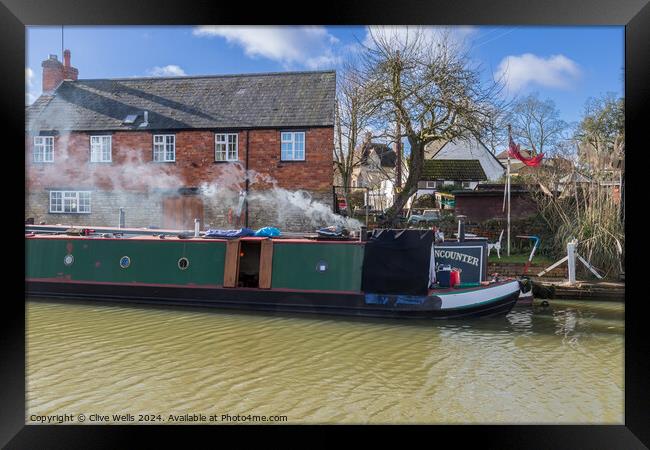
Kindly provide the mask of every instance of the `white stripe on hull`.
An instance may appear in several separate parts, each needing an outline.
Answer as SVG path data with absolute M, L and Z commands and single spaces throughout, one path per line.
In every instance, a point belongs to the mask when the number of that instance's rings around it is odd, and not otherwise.
M 442 301 L 441 310 L 466 307 L 471 306 L 507 296 L 520 291 L 520 287 L 518 281 L 513 281 L 506 284 L 463 292 L 446 294 L 436 294 Z

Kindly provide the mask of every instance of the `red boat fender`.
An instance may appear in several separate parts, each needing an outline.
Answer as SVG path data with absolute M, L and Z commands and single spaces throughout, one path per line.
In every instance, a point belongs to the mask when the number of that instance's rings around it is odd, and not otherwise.
M 450 275 L 450 283 L 451 287 L 455 287 L 460 284 L 460 277 L 461 269 L 455 268 L 453 268 Z

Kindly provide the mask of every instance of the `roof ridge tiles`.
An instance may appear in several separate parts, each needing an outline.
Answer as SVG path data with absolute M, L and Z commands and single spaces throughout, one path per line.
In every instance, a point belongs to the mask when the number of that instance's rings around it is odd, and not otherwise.
M 128 77 L 106 78 L 80 78 L 76 80 L 65 80 L 64 83 L 77 83 L 85 81 L 114 81 L 159 80 L 192 79 L 197 79 L 206 78 L 210 79 L 215 78 L 259 77 L 268 76 L 303 75 L 320 74 L 335 74 L 336 70 L 320 70 L 318 71 L 295 71 L 273 72 L 246 73 L 238 74 L 214 74 L 171 76 L 140 76 Z

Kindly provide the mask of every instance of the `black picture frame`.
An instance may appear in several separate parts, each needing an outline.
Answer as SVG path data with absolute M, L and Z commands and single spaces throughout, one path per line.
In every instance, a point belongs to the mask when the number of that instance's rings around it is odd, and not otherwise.
M 633 206 L 641 203 L 641 183 L 648 143 L 644 128 L 650 102 L 650 6 L 647 0 L 548 0 L 541 2 L 523 2 L 519 0 L 469 0 L 461 1 L 372 0 L 316 5 L 313 9 L 275 2 L 248 5 L 237 2 L 126 0 L 101 1 L 95 0 L 3 0 L 0 5 L 1 89 L 4 149 L 5 186 L 9 188 L 14 185 L 9 176 L 25 163 L 19 149 L 24 148 L 25 25 L 122 25 L 255 24 L 344 24 L 557 25 L 625 25 L 625 98 L 627 162 L 625 198 L 633 207 L 627 208 L 626 233 L 631 244 L 626 246 L 627 289 L 625 307 L 625 425 L 615 426 L 554 425 L 480 426 L 389 427 L 388 431 L 400 430 L 408 433 L 407 445 L 421 442 L 427 446 L 467 444 L 470 438 L 483 448 L 550 449 L 637 449 L 650 445 L 650 397 L 647 382 L 650 378 L 650 347 L 643 304 L 648 301 L 637 287 L 641 283 L 645 257 L 642 253 L 644 218 Z M 24 283 L 24 245 L 15 250 L 6 250 L 5 279 L 16 291 L 4 289 L 2 339 L 0 398 L 0 445 L 6 448 L 109 448 L 132 447 L 135 434 L 166 440 L 180 430 L 186 443 L 200 443 L 199 435 L 206 431 L 219 434 L 219 441 L 206 441 L 220 447 L 227 432 L 242 427 L 110 426 L 47 426 L 25 425 L 25 328 Z M 14 192 L 10 226 L 5 231 L 8 242 L 16 241 L 23 226 L 24 204 Z M 318 432 L 320 444 L 340 442 L 336 437 L 310 426 L 300 428 Z M 265 427 L 264 431 L 284 429 L 293 434 L 295 426 Z M 373 427 L 370 434 L 383 438 L 386 428 Z M 248 439 L 255 439 L 255 433 L 246 432 Z

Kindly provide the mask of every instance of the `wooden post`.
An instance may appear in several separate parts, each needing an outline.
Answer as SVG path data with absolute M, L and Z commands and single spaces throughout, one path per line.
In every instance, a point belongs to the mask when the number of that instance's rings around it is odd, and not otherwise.
M 365 206 L 365 220 L 366 228 L 368 227 L 369 211 L 368 212 L 369 194 L 369 188 L 366 187 L 365 198 Z
M 569 284 L 574 285 L 576 282 L 575 266 L 576 254 L 575 250 L 576 244 L 576 240 L 572 240 L 567 243 L 568 268 L 568 272 Z

